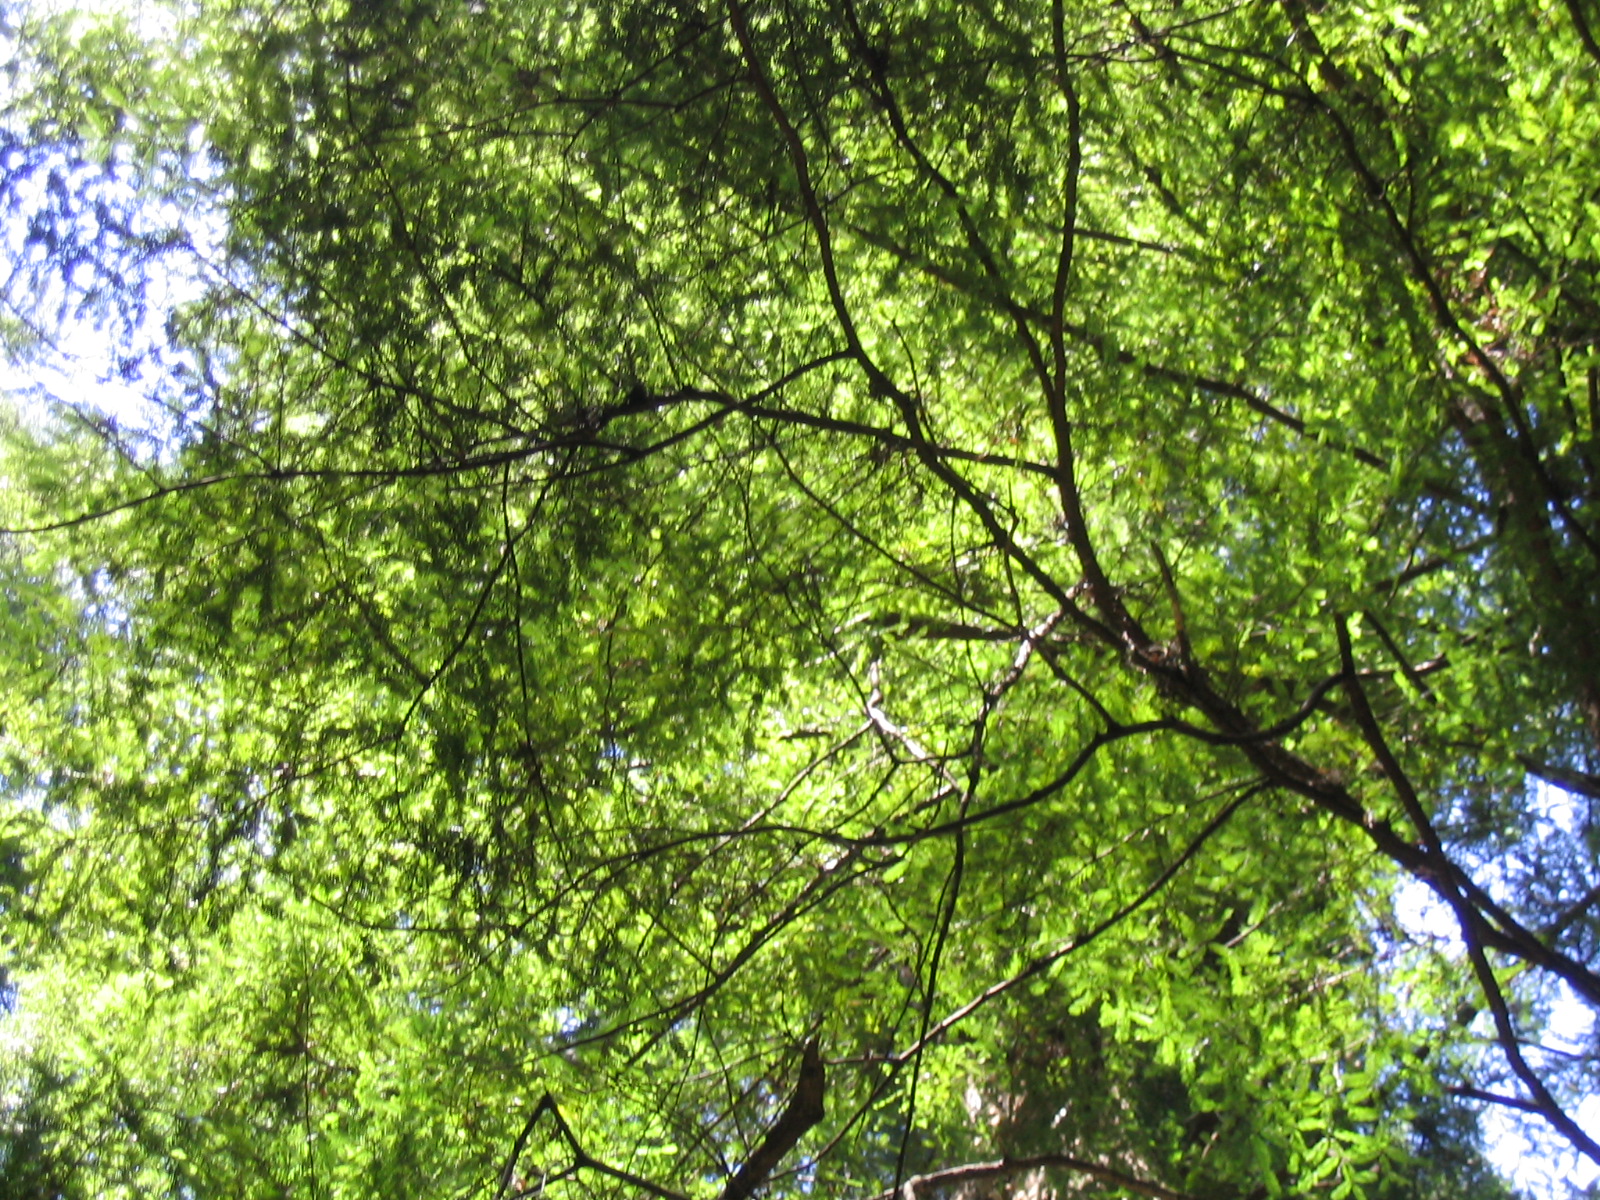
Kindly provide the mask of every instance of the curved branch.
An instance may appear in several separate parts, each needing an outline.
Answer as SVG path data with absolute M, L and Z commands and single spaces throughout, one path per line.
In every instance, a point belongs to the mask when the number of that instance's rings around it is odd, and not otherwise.
M 1596 63 L 1600 65 L 1600 46 L 1582 9 L 1581 0 L 1564 0 L 1564 4 L 1568 12 L 1576 33 L 1586 52 Z
M 1094 941 L 1131 915 L 1159 893 L 1231 818 L 1245 802 L 1267 788 L 1268 784 L 1257 782 L 1227 804 L 1192 840 L 1180 855 L 1132 900 L 1082 934 L 1075 936 L 1053 950 L 1030 961 L 1021 971 L 991 986 L 932 1026 L 910 1047 L 889 1057 L 896 1064 L 903 1063 L 990 1001 L 1043 972 L 1059 961 Z
M 967 1164 L 943 1169 L 910 1178 L 893 1191 L 880 1193 L 871 1200 L 913 1200 L 927 1190 L 1000 1178 L 1007 1178 L 1030 1171 L 1051 1169 L 1069 1171 L 1156 1200 L 1192 1200 L 1189 1195 L 1102 1164 L 1065 1154 L 1042 1154 L 1017 1158 L 1007 1157 L 992 1161 Z

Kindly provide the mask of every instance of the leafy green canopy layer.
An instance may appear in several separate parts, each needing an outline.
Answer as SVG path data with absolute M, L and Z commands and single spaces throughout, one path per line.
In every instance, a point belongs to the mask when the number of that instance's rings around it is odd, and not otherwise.
M 1555 1055 L 1534 1042 L 1553 999 L 1599 1005 L 1594 803 L 1600 789 L 1600 605 L 1596 518 L 1600 57 L 1581 6 L 1212 4 L 547 3 L 202 4 L 152 43 L 118 26 L 7 15 L 16 42 L 0 163 L 19 248 L 9 298 L 131 314 L 168 260 L 208 281 L 169 321 L 152 388 L 171 425 L 147 441 L 77 408 L 44 432 L 12 431 L 4 628 L 5 909 L 35 1065 L 6 1152 L 60 1189 L 101 1195 L 790 1194 L 978 1194 L 984 1185 L 1148 1196 L 1499 1195 L 1475 1156 L 1475 1108 L 1508 1105 L 1594 1158 L 1572 1104 L 1596 1085 L 1593 1046 Z M 1434 896 L 1460 941 L 1436 944 L 1395 918 L 1396 884 Z M 206 254 L 182 223 L 226 229 Z

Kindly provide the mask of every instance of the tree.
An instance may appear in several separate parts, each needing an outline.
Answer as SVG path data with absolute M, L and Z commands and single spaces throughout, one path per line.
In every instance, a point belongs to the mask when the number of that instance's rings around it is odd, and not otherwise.
M 158 278 L 198 280 L 155 344 L 123 357 L 166 416 L 141 436 L 78 405 L 11 434 L 5 740 L 13 950 L 64 1112 L 57 1146 L 107 1194 L 804 1194 L 1259 1196 L 1504 1195 L 1478 1158 L 1477 1110 L 1501 1105 L 1600 1158 L 1575 1108 L 1596 1086 L 1596 1051 L 1538 1042 L 1552 1003 L 1600 1004 L 1594 803 L 1600 789 L 1600 599 L 1596 592 L 1598 51 L 1584 8 L 1460 0 L 1379 10 L 1301 4 L 614 3 L 532 7 L 434 0 L 339 5 L 207 3 L 163 32 L 16 12 L 4 190 L 22 246 L 10 304 L 42 327 L 30 297 L 136 332 Z M 1401 921 L 1396 902 L 1426 892 L 1457 929 L 1453 946 Z

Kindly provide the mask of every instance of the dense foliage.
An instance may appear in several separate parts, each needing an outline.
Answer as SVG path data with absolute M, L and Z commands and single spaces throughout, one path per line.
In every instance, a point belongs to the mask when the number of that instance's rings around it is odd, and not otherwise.
M 71 398 L 15 404 L 8 425 L 0 622 L 0 898 L 13 990 L 0 1159 L 11 1195 L 239 1196 L 875 1195 L 920 1176 L 915 1195 L 1504 1196 L 1480 1158 L 1479 1111 L 1503 1108 L 1595 1159 L 1575 1106 L 1600 1085 L 1596 1043 L 1542 1044 L 1552 1005 L 1600 1007 L 1600 290 L 1600 58 L 1583 0 L 1314 5 L 1300 0 L 1074 2 L 229 0 L 135 21 L 10 9 L 0 188 L 11 255 L 4 337 L 21 360 L 60 322 L 96 322 L 148 403 L 142 423 Z M 1402 917 L 1428 896 L 1443 936 Z

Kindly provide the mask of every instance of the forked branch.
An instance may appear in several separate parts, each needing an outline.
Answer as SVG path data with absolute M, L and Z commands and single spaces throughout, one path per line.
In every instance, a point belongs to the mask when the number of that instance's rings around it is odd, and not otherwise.
M 786 1108 L 754 1151 L 728 1182 L 718 1200 L 748 1200 L 799 1141 L 825 1114 L 825 1068 L 815 1038 L 804 1045 L 797 1084 Z M 548 1114 L 561 1140 L 565 1142 L 573 1161 L 558 1174 L 567 1178 L 585 1170 L 601 1174 L 665 1200 L 690 1200 L 684 1194 L 594 1157 L 579 1141 L 550 1094 L 546 1092 L 525 1123 L 502 1170 L 495 1200 L 513 1200 L 534 1190 L 523 1184 L 516 1167 L 539 1121 Z

